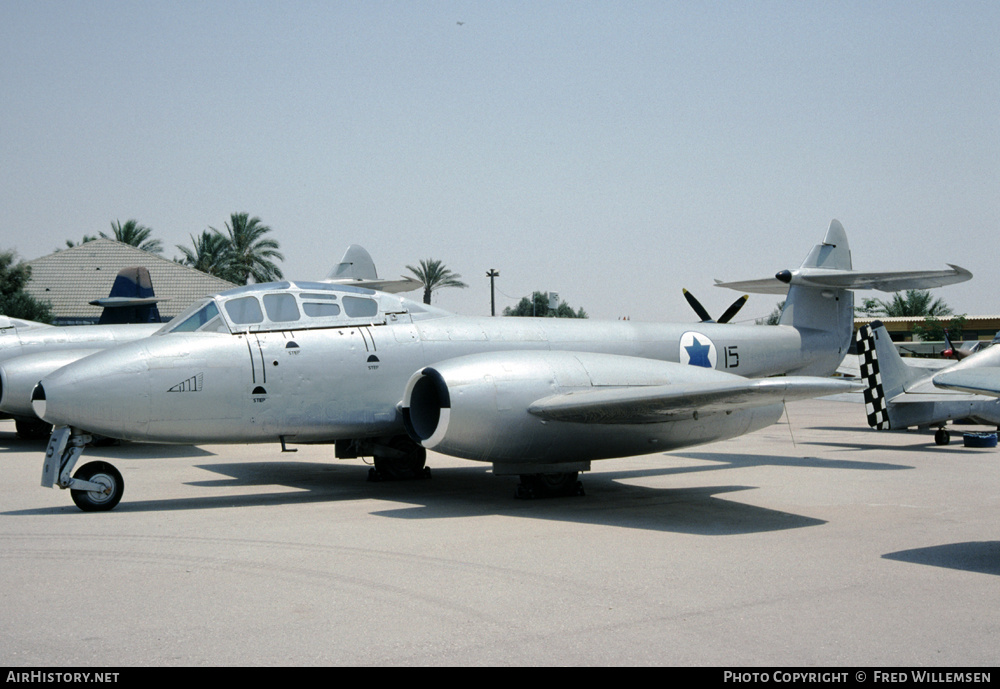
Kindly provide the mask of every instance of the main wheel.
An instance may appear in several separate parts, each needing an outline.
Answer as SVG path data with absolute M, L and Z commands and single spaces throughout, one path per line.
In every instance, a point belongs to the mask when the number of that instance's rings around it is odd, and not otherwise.
M 106 488 L 102 491 L 78 489 L 71 489 L 71 496 L 74 502 L 81 510 L 86 512 L 105 511 L 113 509 L 120 501 L 124 491 L 124 481 L 119 471 L 111 464 L 101 461 L 95 461 L 84 465 L 74 474 L 74 478 L 100 484 Z
M 393 452 L 383 455 L 375 454 L 373 458 L 374 467 L 381 480 L 404 480 L 418 478 L 423 478 L 425 474 L 426 450 L 407 437 L 399 436 L 391 440 L 388 444 Z
M 935 443 L 938 445 L 945 445 L 949 444 L 950 440 L 950 434 L 947 430 L 943 429 L 938 429 L 935 434 Z

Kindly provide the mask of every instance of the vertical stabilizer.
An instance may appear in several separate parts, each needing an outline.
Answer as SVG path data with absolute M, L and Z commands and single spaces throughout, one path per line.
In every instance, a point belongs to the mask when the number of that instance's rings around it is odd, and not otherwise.
M 361 280 L 377 280 L 377 276 L 374 262 L 367 250 L 356 244 L 352 244 L 347 249 L 340 263 L 336 265 L 328 276 L 328 280 L 348 279 Z
M 100 306 L 104 309 L 99 320 L 98 324 L 159 323 L 161 319 L 149 272 L 146 267 L 129 267 L 119 271 L 108 297 L 89 302 L 90 304 Z
M 922 376 L 922 372 L 907 366 L 898 353 L 881 321 L 875 321 L 870 325 L 863 326 L 858 332 L 856 338 L 861 378 L 865 386 L 864 395 L 868 422 L 870 427 L 881 430 L 888 430 L 895 427 L 887 400 L 903 392 L 906 384 L 914 381 Z
M 828 346 L 836 347 L 842 357 L 847 352 L 853 327 L 853 293 L 845 289 L 793 283 L 789 287 L 786 301 L 779 321 L 779 325 L 790 325 L 804 332 L 825 333 L 833 340 Z M 852 270 L 852 260 L 846 233 L 841 223 L 833 219 L 823 241 L 812 249 L 802 264 L 800 270 L 817 269 L 848 271 Z

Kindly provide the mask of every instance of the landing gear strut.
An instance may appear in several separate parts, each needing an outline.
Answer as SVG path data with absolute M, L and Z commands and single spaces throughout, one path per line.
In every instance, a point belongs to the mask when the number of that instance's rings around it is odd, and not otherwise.
M 585 495 L 582 483 L 578 479 L 578 472 L 564 472 L 560 473 L 528 474 L 520 474 L 520 482 L 515 491 L 515 497 L 519 499 L 528 499 L 571 496 L 581 496 Z

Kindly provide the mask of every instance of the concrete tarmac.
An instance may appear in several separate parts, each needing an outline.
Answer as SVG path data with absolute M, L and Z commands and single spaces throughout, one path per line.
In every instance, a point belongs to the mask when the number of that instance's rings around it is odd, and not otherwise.
M 6 479 L 0 489 L 0 657 L 7 666 L 73 667 L 264 665 L 433 665 L 994 666 L 1000 629 L 1000 455 L 997 450 L 934 445 L 932 433 L 877 433 L 865 427 L 863 407 L 854 403 L 810 401 L 788 405 L 791 419 L 749 436 L 687 450 L 594 463 L 583 497 L 527 501 L 513 499 L 516 478 L 492 476 L 488 466 L 431 454 L 432 481 L 369 484 L 362 460 L 335 460 L 330 446 L 298 446 L 298 452 L 282 454 L 278 445 L 184 447 L 144 444 L 88 449 L 83 460 L 107 459 L 125 475 L 125 496 L 114 512 L 87 514 L 78 511 L 67 492 L 39 487 L 44 443 L 17 440 L 11 421 L 0 422 L 0 459 Z

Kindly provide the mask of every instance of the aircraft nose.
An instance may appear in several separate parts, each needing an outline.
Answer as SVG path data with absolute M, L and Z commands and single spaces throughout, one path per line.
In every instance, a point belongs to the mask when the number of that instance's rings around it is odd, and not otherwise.
M 123 439 L 129 431 L 141 436 L 144 430 L 143 424 L 148 418 L 149 388 L 146 363 L 143 350 L 130 344 L 86 357 L 64 367 L 45 377 L 35 387 L 32 393 L 32 407 L 38 417 L 56 426 L 66 425 L 80 428 L 89 432 Z

